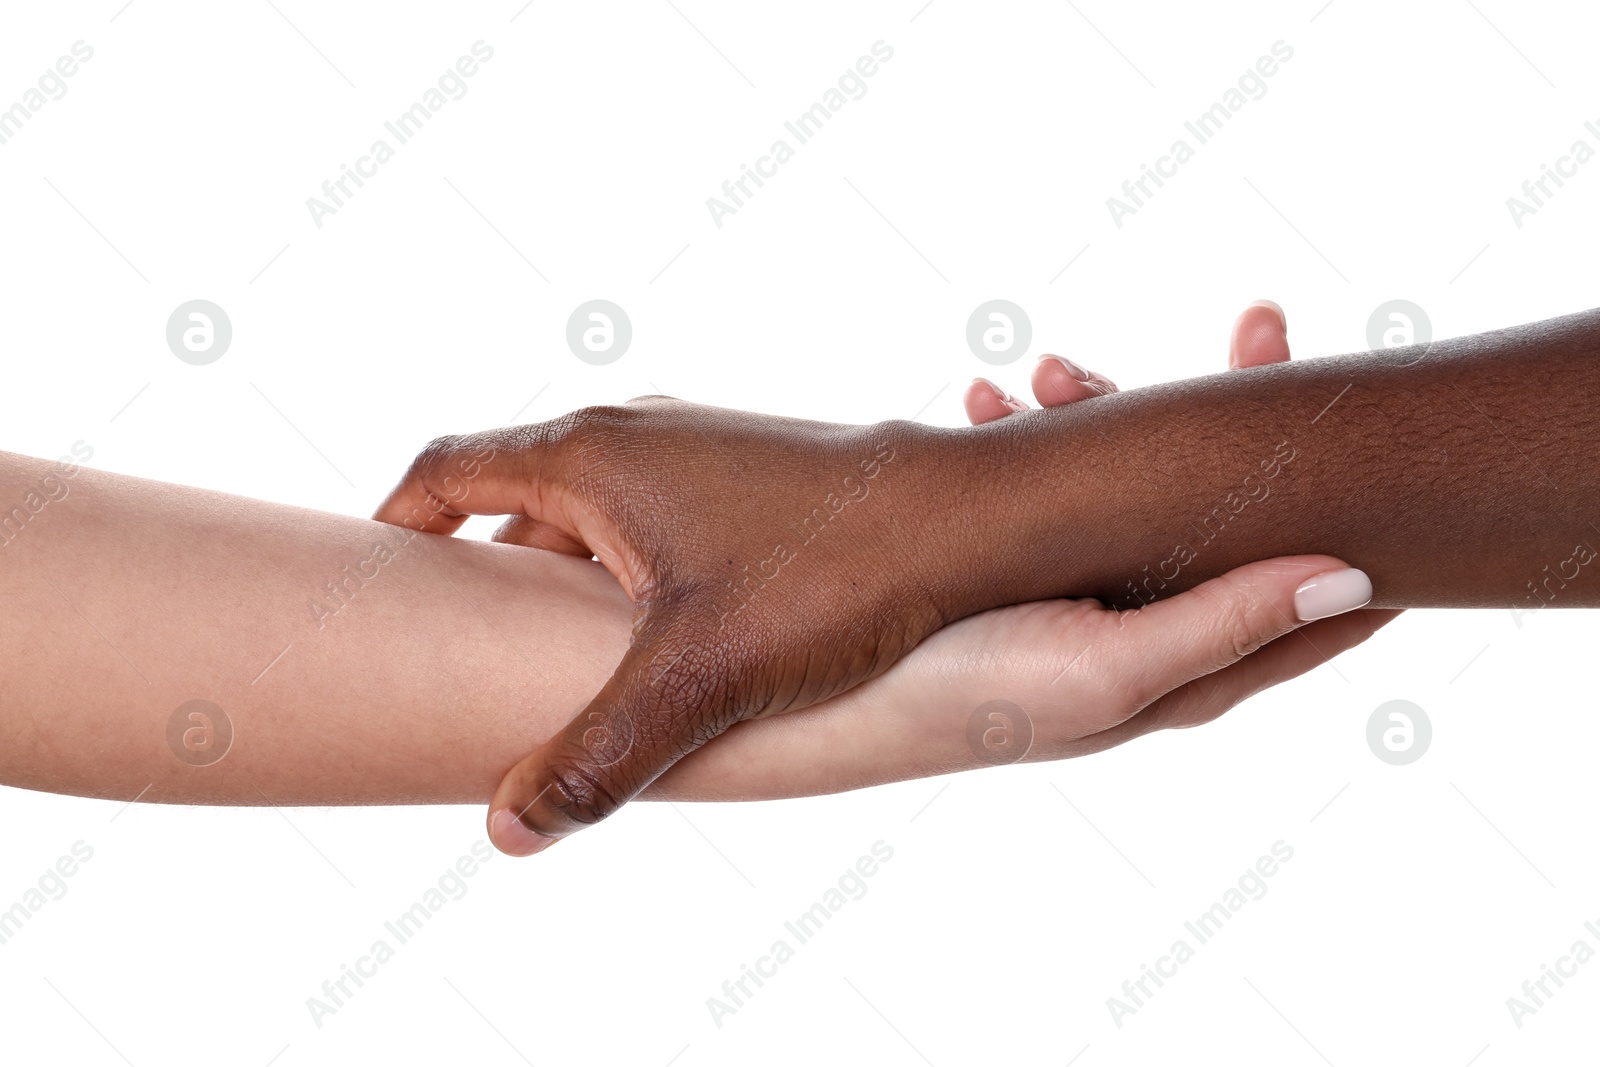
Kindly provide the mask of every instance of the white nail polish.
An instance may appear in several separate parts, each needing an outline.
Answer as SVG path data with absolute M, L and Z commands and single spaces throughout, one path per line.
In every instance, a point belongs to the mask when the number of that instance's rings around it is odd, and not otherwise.
M 1045 355 L 1040 358 L 1055 361 L 1064 367 L 1072 378 L 1080 382 L 1087 382 L 1089 378 L 1089 373 L 1069 359 L 1056 355 Z
M 1254 302 L 1249 306 L 1256 307 L 1264 307 L 1269 308 L 1275 312 L 1279 318 L 1281 324 L 1286 335 L 1287 327 L 1286 314 L 1280 305 L 1273 301 L 1268 299 L 1262 299 Z
M 1366 573 L 1356 568 L 1345 568 L 1320 574 L 1299 585 L 1295 594 L 1295 611 L 1301 621 L 1311 621 L 1344 613 L 1361 607 L 1370 602 L 1372 595 L 1371 581 Z
M 981 383 L 991 388 L 1002 401 L 1010 403 L 1013 399 L 1005 390 L 996 383 L 986 378 L 979 377 L 973 379 L 974 383 Z

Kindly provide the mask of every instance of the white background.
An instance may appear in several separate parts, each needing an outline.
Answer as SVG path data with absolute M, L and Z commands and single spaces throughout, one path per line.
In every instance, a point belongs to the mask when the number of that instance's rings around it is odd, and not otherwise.
M 961 387 L 982 373 L 1019 392 L 1038 351 L 1061 351 L 1129 387 L 1221 369 L 1232 316 L 1255 297 L 1280 300 L 1299 356 L 1363 349 L 1371 311 L 1393 297 L 1418 302 L 1447 337 L 1590 307 L 1600 162 L 1589 164 L 1519 229 L 1505 203 L 1596 121 L 1595 14 L 1583 5 L 1485 0 L 1003 5 L 964 3 L 742 5 L 686 0 L 607 4 L 344 5 L 98 0 L 94 4 L 7 6 L 0 36 L 0 106 L 10 106 L 78 39 L 95 55 L 0 151 L 6 449 L 54 458 L 84 439 L 104 469 L 365 515 L 427 439 L 658 391 L 718 404 L 846 421 L 907 417 L 958 425 Z M 1010 768 L 808 801 L 725 807 L 642 805 L 532 862 L 496 858 L 345 1007 L 316 1027 L 305 1004 L 483 835 L 478 808 L 277 811 L 162 808 L 0 791 L 0 907 L 10 906 L 79 839 L 94 857 L 0 954 L 0 1047 L 7 1062 L 266 1065 L 358 1062 L 1067 1064 L 1568 1063 L 1590 1058 L 1600 963 L 1589 965 L 1518 1029 L 1505 1002 L 1600 919 L 1600 870 L 1592 851 L 1594 700 L 1579 684 L 1600 625 L 1590 613 L 1412 612 L 1364 647 L 1198 731 L 1156 736 L 1080 762 Z M 705 1005 L 879 839 L 895 850 L 869 887 L 720 1029 Z M 1294 57 L 1147 205 L 1117 228 L 1104 203 L 1281 39 Z M 718 229 L 704 204 L 881 39 L 895 54 L 812 142 Z M 481 38 L 495 56 L 345 207 L 315 226 L 305 204 Z M 1295 854 L 1226 928 L 1119 1029 L 1106 1005 L 1279 839 Z M 996 296 L 1026 308 L 1036 341 L 1021 362 L 990 369 L 965 347 L 967 315 Z M 1379 762 L 1364 740 L 1372 709 L 1396 697 L 1416 701 L 1434 722 L 1432 749 L 1405 768 Z M 628 310 L 633 346 L 609 367 L 580 363 L 563 340 L 568 314 L 597 296 Z M 168 314 L 195 297 L 227 309 L 233 346 L 209 367 L 183 364 L 165 346 Z

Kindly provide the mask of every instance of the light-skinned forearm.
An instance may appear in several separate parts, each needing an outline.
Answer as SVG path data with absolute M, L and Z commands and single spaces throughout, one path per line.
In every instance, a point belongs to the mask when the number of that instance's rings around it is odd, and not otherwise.
M 0 539 L 0 782 L 14 786 L 126 800 L 248 804 L 483 802 L 509 764 L 571 716 L 602 684 L 627 644 L 632 605 L 598 564 L 549 553 L 416 533 L 381 524 L 80 468 L 67 475 L 57 463 L 0 453 L 0 507 L 7 507 Z M 197 699 L 221 708 L 235 735 L 224 758 L 202 766 L 216 750 L 176 754 L 168 738 L 169 722 L 181 706 Z

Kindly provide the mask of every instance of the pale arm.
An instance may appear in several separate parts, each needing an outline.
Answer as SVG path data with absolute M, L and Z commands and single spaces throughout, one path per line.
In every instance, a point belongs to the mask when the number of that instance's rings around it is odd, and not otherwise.
M 484 801 L 510 761 L 572 715 L 598 689 L 627 644 L 631 604 L 599 565 L 555 554 L 415 533 L 372 522 L 79 468 L 69 477 L 53 462 L 0 453 L 0 500 L 19 508 L 0 516 L 0 651 L 0 782 L 30 788 L 127 799 L 146 789 L 149 802 L 326 804 Z M 167 726 L 178 706 L 199 698 L 221 707 L 235 730 L 231 751 L 216 763 L 200 767 L 173 754 Z

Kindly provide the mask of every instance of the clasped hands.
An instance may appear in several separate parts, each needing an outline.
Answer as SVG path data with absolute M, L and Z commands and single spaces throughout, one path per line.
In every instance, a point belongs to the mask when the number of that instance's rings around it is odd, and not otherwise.
M 635 602 L 632 643 L 606 685 L 570 724 L 506 774 L 490 805 L 489 836 L 502 851 L 525 856 L 610 815 L 665 774 L 694 774 L 705 797 L 820 793 L 1017 759 L 1050 760 L 1106 749 L 1150 731 L 1206 723 L 1253 693 L 1304 672 L 1371 635 L 1397 613 L 1361 610 L 1365 577 L 1331 556 L 1293 556 L 1240 566 L 1171 596 L 1109 608 L 1106 576 L 1080 560 L 1074 545 L 1115 531 L 1117 516 L 1096 515 L 1093 500 L 1046 499 L 1017 459 L 1029 446 L 1023 424 L 1051 418 L 979 379 L 965 396 L 975 430 L 953 431 L 907 423 L 843 426 L 698 406 L 659 396 L 579 411 L 550 422 L 435 440 L 422 451 L 374 517 L 435 533 L 451 534 L 472 514 L 509 515 L 493 540 L 598 559 Z M 1248 308 L 1235 325 L 1229 365 L 1251 367 L 1289 359 L 1282 312 L 1265 303 Z M 1033 392 L 1044 408 L 1061 408 L 1117 393 L 1109 380 L 1047 356 L 1033 371 Z M 1006 743 L 1023 745 L 996 758 L 970 729 L 975 712 L 997 700 Z M 790 752 L 786 772 L 750 782 L 748 754 L 776 744 Z M 818 720 L 848 713 L 847 731 Z

